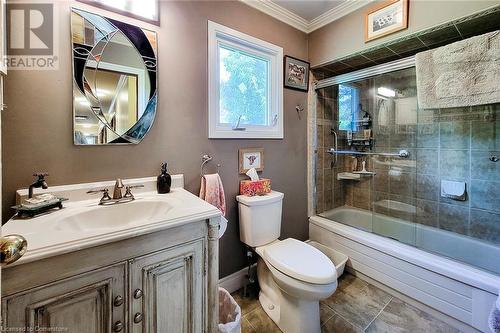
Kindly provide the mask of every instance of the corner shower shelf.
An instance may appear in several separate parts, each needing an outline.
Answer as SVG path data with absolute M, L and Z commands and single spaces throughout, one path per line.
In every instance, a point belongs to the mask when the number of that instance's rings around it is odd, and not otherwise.
M 371 138 L 366 138 L 368 139 L 362 138 L 354 138 L 352 139 L 348 139 L 348 145 L 351 146 L 356 146 L 369 147 L 371 148 L 373 144 L 373 139 Z
M 358 126 L 367 126 L 367 127 L 371 126 L 372 122 L 372 120 L 370 119 L 366 120 L 358 120 L 352 121 Z
M 343 172 L 337 174 L 337 180 L 355 180 L 357 181 L 361 179 L 361 175 L 352 173 L 350 172 Z
M 351 180 L 358 181 L 366 177 L 372 177 L 376 174 L 372 172 L 367 173 L 343 172 L 342 172 L 337 174 L 337 180 Z

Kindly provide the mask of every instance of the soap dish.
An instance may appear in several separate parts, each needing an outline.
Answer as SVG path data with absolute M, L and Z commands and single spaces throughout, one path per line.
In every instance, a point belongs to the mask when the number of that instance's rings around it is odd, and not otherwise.
M 69 200 L 66 198 L 62 198 L 60 197 L 55 200 L 52 200 L 46 203 L 42 203 L 38 205 L 23 205 L 23 204 L 10 207 L 15 210 L 16 210 L 17 216 L 21 218 L 26 216 L 31 218 L 35 216 L 46 212 L 51 209 L 56 208 L 62 209 L 63 207 L 62 202 Z

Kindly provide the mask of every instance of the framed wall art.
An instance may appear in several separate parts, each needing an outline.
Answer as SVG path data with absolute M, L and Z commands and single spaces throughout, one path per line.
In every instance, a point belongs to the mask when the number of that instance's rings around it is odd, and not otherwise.
M 309 69 L 310 65 L 309 62 L 288 56 L 285 56 L 284 67 L 284 87 L 286 88 L 298 90 L 307 92 L 309 85 Z
M 263 171 L 264 165 L 264 148 L 246 148 L 242 149 L 239 149 L 239 174 L 245 174 L 249 169 L 254 168 L 258 171 Z
M 371 9 L 366 13 L 365 20 L 365 42 L 373 40 L 393 33 L 408 28 L 408 0 L 389 0 Z

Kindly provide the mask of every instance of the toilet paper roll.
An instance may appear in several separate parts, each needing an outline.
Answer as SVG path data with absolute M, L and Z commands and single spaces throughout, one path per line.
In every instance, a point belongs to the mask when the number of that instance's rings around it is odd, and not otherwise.
M 228 220 L 223 216 L 221 216 L 221 218 L 219 226 L 218 239 L 220 239 L 223 235 L 225 232 L 227 228 Z

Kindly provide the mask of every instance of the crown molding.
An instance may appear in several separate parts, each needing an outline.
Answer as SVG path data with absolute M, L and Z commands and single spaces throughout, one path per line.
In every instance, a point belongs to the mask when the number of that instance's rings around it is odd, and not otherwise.
M 310 32 L 309 31 L 309 21 L 303 18 L 283 7 L 277 4 L 272 1 L 266 0 L 240 0 L 241 2 L 275 18 L 293 27 L 306 33 Z
M 333 8 L 310 21 L 308 28 L 309 32 L 316 30 L 328 24 L 361 8 L 374 1 L 375 0 L 348 0 L 343 3 Z
M 285 23 L 293 27 L 306 33 L 309 33 L 322 27 L 348 14 L 365 6 L 375 0 L 349 0 L 333 8 L 310 21 L 305 19 L 283 7 L 272 1 L 268 0 L 238 0 L 252 7 Z

